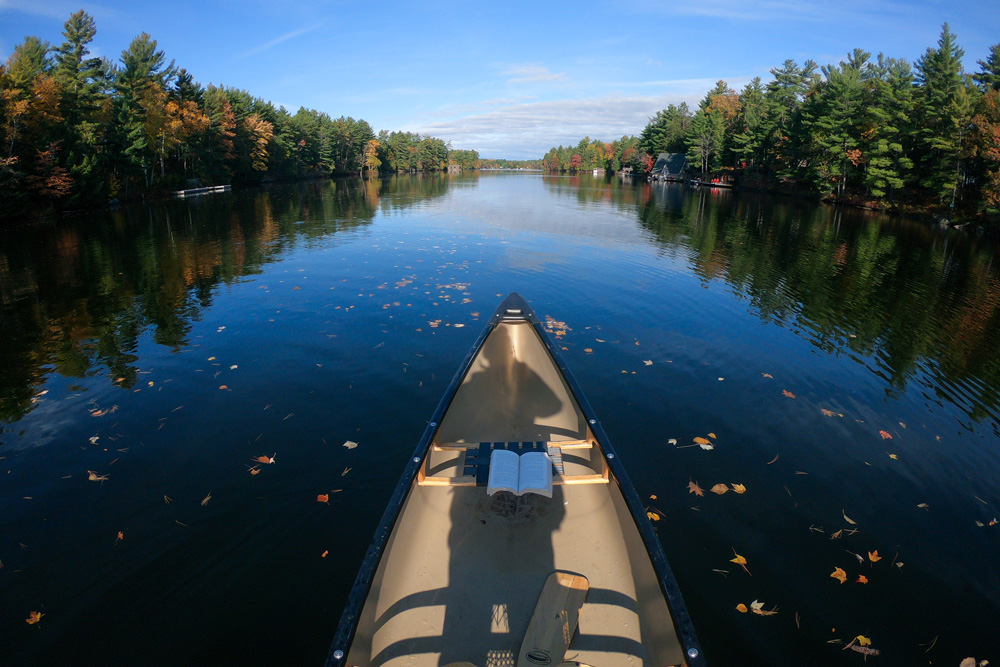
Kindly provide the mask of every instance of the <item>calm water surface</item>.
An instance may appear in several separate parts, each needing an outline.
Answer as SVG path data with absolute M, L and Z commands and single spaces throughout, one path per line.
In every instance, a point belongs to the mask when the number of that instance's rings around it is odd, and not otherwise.
M 1000 664 L 1000 525 L 990 525 L 1000 513 L 1000 266 L 995 247 L 960 234 L 854 213 L 724 192 L 523 174 L 299 184 L 105 213 L 3 232 L 0 238 L 0 504 L 0 623 L 4 664 L 319 664 L 324 659 L 354 574 L 406 459 L 463 356 L 503 295 L 519 290 L 540 314 L 565 324 L 564 355 L 608 430 L 638 490 L 663 517 L 656 525 L 710 660 L 715 665 L 847 665 L 865 661 L 844 645 L 859 634 L 871 638 L 877 665 L 956 665 L 967 656 Z M 738 612 L 755 599 L 778 611 L 769 617 Z M 709 492 L 720 483 L 746 485 L 746 494 Z M 750 576 L 731 560 L 735 552 L 747 558 Z M 45 614 L 35 626 L 24 622 L 32 610 Z M 829 576 L 840 567 L 846 584 Z

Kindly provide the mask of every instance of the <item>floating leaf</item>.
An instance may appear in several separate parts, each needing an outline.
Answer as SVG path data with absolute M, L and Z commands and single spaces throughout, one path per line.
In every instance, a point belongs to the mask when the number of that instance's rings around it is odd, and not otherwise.
M 275 459 L 276 453 L 269 457 L 265 455 L 259 456 L 251 460 L 254 460 L 259 463 L 268 464 L 275 464 Z
M 700 437 L 694 437 L 693 442 L 700 445 L 711 444 L 709 440 L 705 438 L 698 436 Z
M 210 500 L 211 498 L 211 493 L 209 493 L 201 502 L 201 506 L 206 506 Z
M 647 512 L 647 517 L 652 521 L 659 521 L 660 519 L 659 515 L 654 512 L 651 511 Z
M 348 440 L 342 446 L 350 450 L 356 448 L 358 445 L 358 443 Z
M 741 603 L 736 606 L 736 609 L 742 613 L 748 613 L 748 609 L 746 605 L 742 603 Z
M 795 399 L 796 395 L 793 393 L 787 390 L 783 390 L 782 392 L 784 396 L 789 397 L 787 398 Z
M 650 497 L 650 499 L 655 500 L 657 499 L 657 495 L 653 494 L 651 494 Z
M 856 583 L 863 584 L 867 584 L 870 582 L 869 581 L 866 576 L 860 574 L 855 582 Z
M 97 473 L 93 471 L 88 470 L 88 481 L 104 481 L 109 479 L 109 475 L 102 475 Z
M 856 522 L 847 516 L 843 509 L 842 511 L 843 517 L 845 521 L 852 525 L 856 525 Z
M 726 484 L 720 483 L 713 486 L 710 491 L 718 495 L 723 495 L 729 491 L 729 487 Z
M 830 539 L 832 540 L 841 538 L 843 533 L 843 529 L 840 529 L 831 535 Z
M 116 539 L 116 543 L 123 540 L 124 536 L 122 531 L 118 531 Z
M 884 430 L 880 430 L 879 432 L 880 436 L 884 439 L 892 439 L 893 437 L 891 434 Z
M 29 617 L 25 620 L 29 624 L 37 624 L 44 615 L 45 614 L 35 611 L 29 612 Z
M 765 378 L 773 379 L 773 375 L 772 375 L 768 373 L 762 373 L 762 376 Z
M 836 416 L 841 417 L 845 416 L 841 413 L 837 413 L 833 411 L 826 409 L 821 409 L 821 413 L 825 416 L 830 417 Z
M 711 432 L 707 434 L 709 438 L 715 439 L 717 438 L 716 434 L 715 434 Z
M 698 484 L 698 483 L 693 481 L 689 481 L 688 487 L 689 493 L 693 493 L 697 496 L 702 497 L 704 496 L 704 492 Z
M 921 503 L 917 505 L 918 508 L 922 508 L 926 510 L 929 510 L 929 505 L 926 503 Z
M 709 443 L 702 443 L 704 444 L 699 444 L 699 447 L 705 450 L 710 451 L 714 449 L 716 445 Z
M 735 548 L 734 551 L 735 558 L 729 561 L 739 565 L 750 575 L 752 576 L 747 567 L 748 561 L 742 556 L 735 552 Z
M 321 558 L 325 558 L 328 554 L 329 553 L 328 550 L 326 550 L 321 554 Z
M 879 555 L 877 550 L 868 552 L 868 556 L 869 560 L 873 563 L 877 562 L 883 558 Z
M 220 385 L 219 388 L 221 390 L 227 390 L 229 389 L 227 385 Z
M 858 635 L 855 639 L 860 646 L 870 646 L 872 641 L 868 638 L 862 635 Z
M 675 446 L 677 445 L 677 439 L 673 438 L 672 438 L 668 440 L 668 444 Z
M 329 501 L 329 494 L 318 494 L 317 497 L 317 501 L 321 503 L 328 503 Z
M 746 487 L 742 484 L 731 484 L 732 488 L 735 493 L 740 494 L 744 494 L 746 491 Z
M 653 363 L 651 360 L 644 360 L 643 362 L 646 366 L 650 366 L 654 364 Z
M 589 354 L 594 352 L 592 348 L 586 348 L 585 347 L 584 352 Z
M 841 567 L 836 567 L 833 573 L 830 574 L 830 577 L 834 578 L 840 581 L 841 584 L 846 583 L 847 575 L 845 571 Z

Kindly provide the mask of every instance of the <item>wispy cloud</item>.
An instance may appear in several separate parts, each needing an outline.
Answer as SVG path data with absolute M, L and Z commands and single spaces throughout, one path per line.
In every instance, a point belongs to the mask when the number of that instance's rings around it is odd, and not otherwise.
M 436 136 L 452 142 L 455 148 L 474 148 L 484 157 L 505 157 L 513 159 L 540 158 L 549 148 L 559 145 L 574 145 L 585 136 L 610 142 L 625 135 L 638 134 L 657 111 L 672 103 L 697 100 L 680 94 L 668 94 L 660 96 L 609 96 L 581 99 L 571 99 L 515 104 L 483 113 L 462 116 L 446 121 L 418 123 L 407 129 Z
M 549 68 L 538 64 L 522 64 L 510 66 L 500 74 L 507 77 L 507 82 L 511 84 L 538 83 L 548 83 L 565 81 L 567 76 L 563 73 L 552 73 Z
M 289 32 L 237 55 L 233 60 L 240 60 L 254 56 L 269 50 L 285 42 L 313 31 L 322 26 L 322 22 L 318 22 Z
M 749 0 L 702 3 L 678 3 L 671 0 L 652 0 L 636 7 L 636 11 L 681 16 L 688 16 L 747 21 L 824 21 L 849 18 L 856 20 L 875 14 L 904 15 L 913 8 L 906 3 L 889 0 L 844 0 L 834 3 L 823 0 Z

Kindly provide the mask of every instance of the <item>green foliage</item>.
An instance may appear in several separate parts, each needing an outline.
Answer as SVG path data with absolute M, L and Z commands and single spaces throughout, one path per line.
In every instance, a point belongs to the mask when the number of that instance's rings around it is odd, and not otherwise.
M 203 184 L 256 182 L 265 178 L 327 177 L 334 174 L 355 174 L 365 169 L 442 170 L 455 163 L 466 169 L 480 168 L 476 151 L 453 151 L 442 139 L 408 133 L 380 134 L 379 141 L 367 121 L 344 116 L 336 119 L 325 113 L 303 108 L 293 114 L 243 90 L 217 86 L 202 87 L 187 70 L 177 68 L 146 32 L 135 37 L 116 61 L 90 57 L 89 46 L 98 31 L 94 19 L 82 10 L 72 14 L 63 27 L 64 42 L 54 49 L 34 36 L 26 38 L 0 68 L 0 217 L 22 213 L 31 200 L 73 206 L 97 203 L 111 197 L 132 197 L 184 187 L 192 179 Z

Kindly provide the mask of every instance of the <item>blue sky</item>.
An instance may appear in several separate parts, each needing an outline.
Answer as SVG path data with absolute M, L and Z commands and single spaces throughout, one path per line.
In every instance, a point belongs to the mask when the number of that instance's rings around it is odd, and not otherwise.
M 977 72 L 991 45 L 1000 42 L 1000 0 L 716 0 L 712 2 L 645 0 L 586 2 L 466 2 L 438 0 L 432 3 L 241 0 L 102 1 L 0 0 L 0 58 L 5 59 L 27 34 L 59 45 L 65 19 L 81 7 L 95 18 L 98 30 L 91 52 L 116 59 L 134 36 L 147 31 L 178 66 L 188 69 L 197 81 L 241 88 L 294 112 L 300 106 L 367 120 L 375 130 L 410 130 L 450 140 L 454 148 L 479 150 L 481 157 L 540 158 L 550 146 L 576 144 L 584 135 L 608 141 L 640 132 L 655 111 L 685 100 L 693 107 L 720 78 L 738 90 L 755 75 L 770 80 L 769 70 L 789 59 L 836 63 L 855 47 L 914 62 L 937 39 L 946 20 L 965 51 L 965 70 Z

